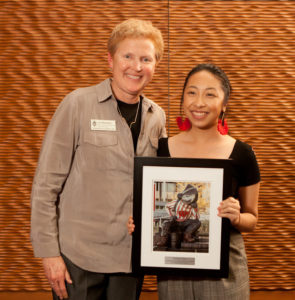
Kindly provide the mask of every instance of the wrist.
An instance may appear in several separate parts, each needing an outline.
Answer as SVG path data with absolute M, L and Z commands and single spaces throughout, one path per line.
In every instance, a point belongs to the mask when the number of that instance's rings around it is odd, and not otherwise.
M 235 227 L 240 225 L 241 219 L 241 214 L 239 211 L 239 214 L 235 221 L 232 225 L 235 226 Z

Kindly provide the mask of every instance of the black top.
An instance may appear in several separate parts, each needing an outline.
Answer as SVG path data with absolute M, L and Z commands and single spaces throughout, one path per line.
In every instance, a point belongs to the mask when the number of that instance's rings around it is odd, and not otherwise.
M 133 141 L 134 147 L 134 151 L 136 151 L 136 149 L 139 133 L 140 135 L 141 123 L 141 122 L 142 100 L 140 96 L 140 100 L 139 103 L 131 104 L 126 103 L 121 101 L 117 99 L 118 107 L 118 109 L 122 116 L 126 121 L 131 130 Z M 130 124 L 135 121 L 132 125 Z
M 229 157 L 232 161 L 233 171 L 233 180 L 232 193 L 235 198 L 239 197 L 238 196 L 238 188 L 242 186 L 248 186 L 260 182 L 260 173 L 259 168 L 254 151 L 253 151 L 251 146 L 239 140 L 236 140 L 233 150 Z M 159 141 L 158 156 L 166 157 L 170 157 L 170 154 L 168 144 L 168 138 L 161 138 Z

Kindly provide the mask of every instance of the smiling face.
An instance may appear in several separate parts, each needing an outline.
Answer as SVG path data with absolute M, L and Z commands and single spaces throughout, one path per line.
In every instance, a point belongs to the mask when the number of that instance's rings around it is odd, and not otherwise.
M 108 58 L 109 64 L 113 72 L 112 88 L 115 95 L 119 100 L 131 103 L 137 101 L 140 94 L 146 86 L 152 79 L 155 69 L 156 63 L 154 43 L 150 39 L 144 38 L 127 38 L 120 42 L 113 57 L 108 53 Z
M 185 114 L 191 122 L 193 127 L 201 129 L 208 129 L 214 127 L 217 129 L 218 118 L 222 110 L 225 110 L 224 99 L 224 92 L 220 80 L 216 78 L 213 74 L 206 70 L 202 70 L 192 75 L 188 80 L 186 86 L 184 90 L 183 101 L 183 108 Z

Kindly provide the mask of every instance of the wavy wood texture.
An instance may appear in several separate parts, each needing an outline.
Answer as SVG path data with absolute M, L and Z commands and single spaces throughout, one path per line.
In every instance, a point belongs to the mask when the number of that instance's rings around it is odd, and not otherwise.
M 257 230 L 253 233 L 245 235 L 249 264 L 252 289 L 294 289 L 294 133 L 295 56 L 294 33 L 295 2 L 291 1 L 109 1 L 36 1 L 0 1 L 0 124 L 1 128 L 0 155 L 1 162 L 0 173 L 0 290 L 27 291 L 49 290 L 40 262 L 34 258 L 29 240 L 30 196 L 31 184 L 44 132 L 55 109 L 65 94 L 76 88 L 97 83 L 110 75 L 106 57 L 106 41 L 115 24 L 127 18 L 134 17 L 151 20 L 163 33 L 166 47 L 165 55 L 157 70 L 155 78 L 144 93 L 163 107 L 167 114 L 167 125 L 170 136 L 177 132 L 174 120 L 179 113 L 179 100 L 184 77 L 191 67 L 200 62 L 211 61 L 222 67 L 230 77 L 234 90 L 229 106 L 229 127 L 233 136 L 249 143 L 254 147 L 261 167 L 262 179 L 260 202 L 260 220 Z M 147 275 L 143 290 L 156 290 L 155 278 Z

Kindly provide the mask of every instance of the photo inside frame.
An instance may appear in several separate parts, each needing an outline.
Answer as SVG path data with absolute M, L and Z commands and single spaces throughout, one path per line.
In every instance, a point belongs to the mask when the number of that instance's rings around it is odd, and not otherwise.
M 210 190 L 211 186 L 210 182 L 162 181 L 153 181 L 153 191 L 153 251 L 171 251 L 208 253 L 209 249 L 210 206 Z

